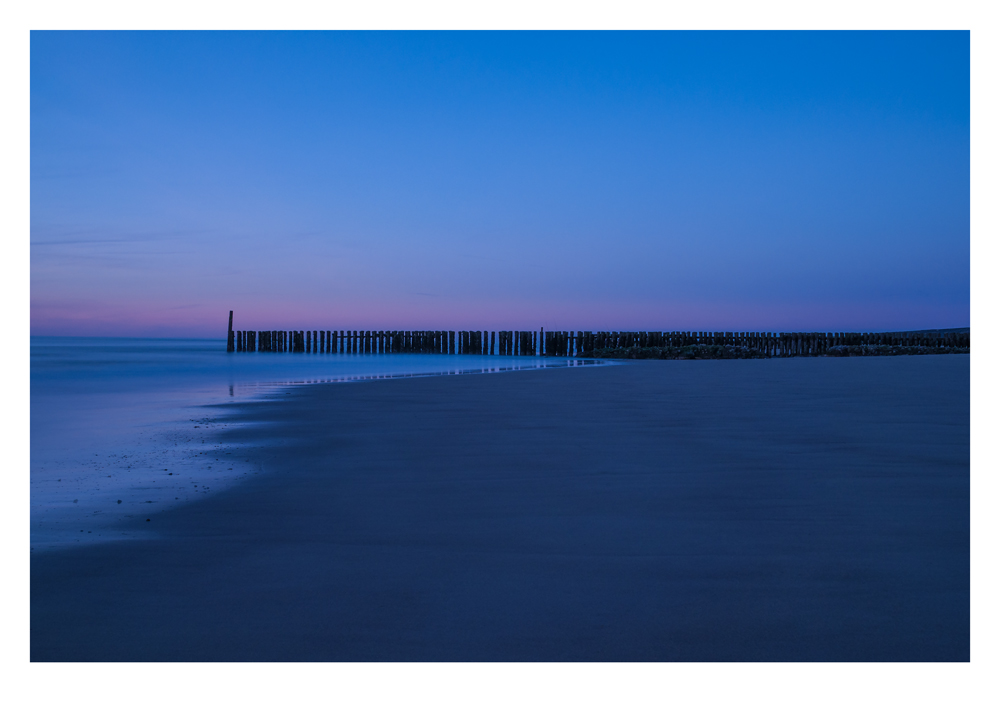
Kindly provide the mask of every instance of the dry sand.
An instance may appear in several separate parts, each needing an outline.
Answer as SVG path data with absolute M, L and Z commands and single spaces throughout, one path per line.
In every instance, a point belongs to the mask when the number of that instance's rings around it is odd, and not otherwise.
M 46 553 L 32 557 L 32 660 L 969 660 L 969 356 L 930 357 L 631 363 L 617 366 L 311 386 L 279 401 L 244 406 L 244 417 L 272 425 L 221 436 L 235 442 L 250 434 L 271 444 L 260 456 L 265 472 L 202 502 L 159 514 L 136 528 L 151 535 L 145 540 Z

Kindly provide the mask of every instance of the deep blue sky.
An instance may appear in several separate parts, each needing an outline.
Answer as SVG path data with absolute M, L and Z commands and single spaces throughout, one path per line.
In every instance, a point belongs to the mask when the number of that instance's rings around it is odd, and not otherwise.
M 33 334 L 221 335 L 232 307 L 238 328 L 485 328 L 771 330 L 892 330 L 969 325 L 969 36 L 967 32 L 309 33 L 31 32 L 31 270 Z

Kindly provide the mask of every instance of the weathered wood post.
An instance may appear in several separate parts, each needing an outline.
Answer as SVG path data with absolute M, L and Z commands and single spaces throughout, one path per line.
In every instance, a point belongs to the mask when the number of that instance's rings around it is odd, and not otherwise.
M 229 313 L 229 318 L 227 338 L 227 353 L 231 352 L 235 352 L 235 342 L 233 328 L 233 313 L 232 309 Z

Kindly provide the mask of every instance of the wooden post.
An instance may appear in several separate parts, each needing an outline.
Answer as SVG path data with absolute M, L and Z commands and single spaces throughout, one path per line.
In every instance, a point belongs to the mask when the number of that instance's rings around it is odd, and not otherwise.
M 231 352 L 235 352 L 235 342 L 233 328 L 233 313 L 232 309 L 229 313 L 229 318 L 227 338 L 227 353 Z

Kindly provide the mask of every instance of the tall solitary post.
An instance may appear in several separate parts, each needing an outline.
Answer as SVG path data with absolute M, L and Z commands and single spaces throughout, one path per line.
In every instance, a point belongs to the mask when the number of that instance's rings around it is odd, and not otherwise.
M 227 341 L 227 352 L 235 352 L 235 342 L 233 330 L 233 312 L 232 309 L 229 313 L 229 319 Z

